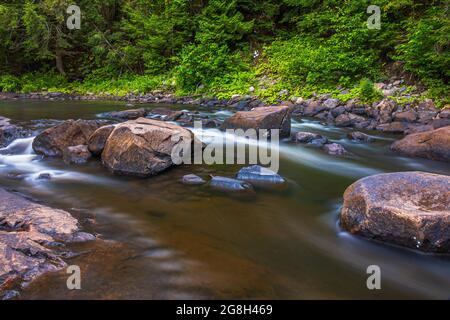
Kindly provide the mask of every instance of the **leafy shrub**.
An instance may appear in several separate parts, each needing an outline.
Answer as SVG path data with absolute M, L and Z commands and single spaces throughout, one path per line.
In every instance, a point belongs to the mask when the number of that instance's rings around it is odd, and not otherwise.
M 360 81 L 359 88 L 359 95 L 362 101 L 365 102 L 372 102 L 380 99 L 384 96 L 383 95 L 379 90 L 375 89 L 373 82 L 366 78 L 365 78 Z
M 207 43 L 205 44 L 191 45 L 184 48 L 180 56 L 180 62 L 176 69 L 176 79 L 177 85 L 182 91 L 191 92 L 196 91 L 200 86 L 208 87 L 218 78 L 224 77 L 227 74 L 237 72 L 246 69 L 239 52 L 232 53 L 226 45 L 219 45 L 215 43 Z
M 415 75 L 426 85 L 430 88 L 429 92 L 430 96 L 443 98 L 449 100 L 448 94 L 450 91 L 450 86 L 449 82 L 450 76 L 450 23 L 447 12 L 447 16 L 444 7 L 431 7 L 427 12 L 427 16 L 420 20 L 411 19 L 406 22 L 408 32 L 406 42 L 397 46 L 397 59 L 404 62 L 404 69 Z
M 1 75 L 0 78 L 0 91 L 3 92 L 14 92 L 19 90 L 20 89 L 19 80 L 17 77 L 10 75 Z

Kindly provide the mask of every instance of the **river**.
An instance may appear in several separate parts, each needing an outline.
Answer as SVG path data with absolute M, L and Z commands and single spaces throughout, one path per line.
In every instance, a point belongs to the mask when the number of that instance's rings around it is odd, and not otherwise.
M 206 186 L 185 186 L 178 181 L 184 174 L 194 173 L 205 178 L 211 175 L 233 177 L 243 165 L 212 165 L 178 166 L 153 178 L 145 179 L 113 176 L 96 160 L 84 165 L 66 165 L 61 159 L 43 159 L 32 152 L 31 145 L 33 138 L 19 139 L 0 151 L 0 186 L 21 193 L 45 204 L 72 212 L 86 231 L 97 233 L 102 241 L 71 246 L 79 255 L 68 260 L 69 264 L 80 265 L 82 272 L 82 289 L 69 291 L 66 286 L 67 273 L 63 272 L 45 275 L 23 290 L 22 299 L 310 299 L 317 298 L 358 299 L 427 298 L 448 299 L 450 295 L 450 260 L 448 256 L 431 255 L 361 239 L 341 231 L 338 222 L 343 193 L 348 186 L 359 178 L 377 173 L 416 170 L 450 175 L 450 169 L 447 163 L 398 156 L 389 150 L 390 142 L 401 137 L 367 131 L 374 139 L 373 143 L 357 144 L 345 138 L 350 129 L 326 126 L 315 120 L 292 119 L 292 131 L 308 131 L 322 134 L 345 147 L 352 155 L 341 158 L 325 155 L 322 151 L 282 140 L 280 146 L 280 174 L 288 180 L 289 187 L 284 190 L 258 190 L 253 197 L 238 197 L 222 192 L 213 191 Z M 25 127 L 38 130 L 67 119 L 96 119 L 98 113 L 125 108 L 122 102 L 104 102 L 0 101 L 0 114 Z M 382 290 L 367 290 L 367 268 L 370 264 L 380 266 L 382 274 Z M 197 110 L 201 116 L 223 119 L 231 115 L 230 111 L 203 107 L 165 106 L 170 108 Z M 38 179 L 40 173 L 51 173 L 51 180 Z M 148 108 L 157 106 L 143 105 Z

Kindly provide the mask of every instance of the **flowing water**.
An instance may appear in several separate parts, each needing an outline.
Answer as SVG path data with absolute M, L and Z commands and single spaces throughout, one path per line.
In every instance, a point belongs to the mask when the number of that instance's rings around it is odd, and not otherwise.
M 349 235 L 339 229 L 338 218 L 344 190 L 359 178 L 377 173 L 399 171 L 422 171 L 450 174 L 449 164 L 425 160 L 400 157 L 389 150 L 390 142 L 400 137 L 368 132 L 376 139 L 370 144 L 356 144 L 346 139 L 347 129 L 325 126 L 316 121 L 297 119 L 292 121 L 293 131 L 308 131 L 322 134 L 343 145 L 351 152 L 350 156 L 341 158 L 325 155 L 319 150 L 282 141 L 278 149 L 280 156 L 280 174 L 290 182 L 286 190 L 259 190 L 251 197 L 237 197 L 225 192 L 212 191 L 206 186 L 186 186 L 178 182 L 183 175 L 193 173 L 206 178 L 210 175 L 234 176 L 242 165 L 211 165 L 179 166 L 150 179 L 125 178 L 112 175 L 95 160 L 81 166 L 67 165 L 59 159 L 43 159 L 33 153 L 31 146 L 33 138 L 19 139 L 0 151 L 0 186 L 17 192 L 51 206 L 67 210 L 77 217 L 85 230 L 96 233 L 102 241 L 72 246 L 79 254 L 67 262 L 81 266 L 82 273 L 82 289 L 69 291 L 66 286 L 67 273 L 63 272 L 46 275 L 29 285 L 22 293 L 21 298 L 64 299 L 138 299 L 232 299 L 243 299 L 378 298 L 429 298 L 448 299 L 450 295 L 450 260 L 448 256 L 430 255 L 369 241 Z M 98 113 L 126 108 L 123 103 L 105 102 L 66 102 L 4 101 L 0 103 L 0 114 L 24 126 L 38 131 L 66 119 L 95 119 Z M 380 265 L 382 276 L 382 290 L 367 290 L 367 269 L 371 265 Z M 190 109 L 200 116 L 223 119 L 231 115 L 230 111 L 197 107 Z M 50 173 L 53 177 L 49 180 L 38 178 L 41 173 Z M 217 138 L 218 132 L 207 130 L 203 134 Z M 180 110 L 187 107 L 169 106 Z

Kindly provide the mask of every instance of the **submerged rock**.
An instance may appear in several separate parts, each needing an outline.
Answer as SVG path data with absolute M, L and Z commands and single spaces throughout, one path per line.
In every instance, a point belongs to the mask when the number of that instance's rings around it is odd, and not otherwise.
M 221 127 L 223 129 L 241 129 L 245 130 L 250 129 L 254 129 L 258 130 L 263 129 L 280 129 L 280 137 L 289 136 L 291 128 L 291 111 L 289 107 L 285 106 L 272 106 L 270 107 L 259 107 L 249 111 L 241 111 L 229 118 L 225 120 Z
M 220 120 L 214 119 L 204 119 L 206 120 L 202 120 L 202 126 L 205 128 L 219 128 L 221 126 L 222 122 Z
M 50 180 L 52 177 L 53 176 L 49 173 L 42 173 L 38 175 L 37 179 L 40 180 Z
M 107 112 L 99 114 L 100 117 L 107 118 L 123 120 L 133 120 L 137 119 L 141 117 L 145 117 L 147 115 L 147 111 L 143 108 L 138 108 L 140 109 L 132 109 L 120 111 L 117 111 Z
M 256 165 L 252 165 L 254 166 L 246 167 L 242 168 L 236 175 L 237 179 L 249 182 L 253 184 L 282 184 L 286 183 L 286 180 L 278 174 L 271 170 L 267 168 Z
M 249 183 L 242 181 L 230 178 L 217 176 L 213 176 L 209 183 L 209 184 L 212 188 L 220 190 L 231 191 L 253 191 L 253 186 Z
M 88 145 L 80 145 L 78 146 L 73 146 L 65 148 L 63 152 L 63 159 L 65 163 L 70 164 L 83 164 L 87 162 L 92 156 L 92 155 L 88 149 Z
M 323 146 L 323 150 L 328 154 L 330 155 L 341 156 L 347 154 L 347 152 L 344 147 L 339 144 L 335 143 L 330 143 Z
M 400 140 L 395 142 L 391 145 L 391 149 L 404 155 L 411 157 L 419 157 L 442 161 L 450 162 L 450 125 L 436 130 L 429 131 L 411 134 Z
M 311 144 L 319 147 L 329 143 L 329 139 L 319 134 L 317 134 L 309 132 L 297 132 L 294 137 L 293 139 L 295 142 L 302 143 Z
M 172 152 L 177 148 L 194 143 L 195 139 L 192 132 L 180 126 L 161 121 L 142 118 L 126 122 L 116 126 L 108 138 L 102 154 L 102 162 L 109 170 L 115 173 L 143 177 L 148 177 L 156 174 L 174 165 L 172 158 Z
M 101 155 L 104 149 L 107 140 L 110 135 L 114 129 L 115 125 L 109 125 L 98 128 L 89 138 L 88 143 L 88 148 L 91 153 L 96 156 Z
M 24 131 L 21 127 L 14 125 L 10 123 L 10 119 L 0 116 L 0 148 L 5 147 L 14 140 L 18 138 L 21 138 L 26 136 L 29 135 L 28 132 Z
M 177 110 L 173 110 L 165 108 L 155 108 L 151 110 L 150 109 L 150 113 L 153 117 L 163 121 L 175 121 L 179 120 L 179 118 L 185 115 L 185 112 Z
M 62 157 L 64 149 L 71 146 L 86 145 L 88 144 L 89 137 L 101 126 L 101 122 L 92 120 L 68 120 L 58 125 L 45 130 L 34 139 L 32 147 L 35 153 L 51 157 Z
M 353 132 L 349 132 L 347 136 L 350 140 L 358 142 L 369 142 L 373 140 L 370 136 L 361 132 L 357 131 Z
M 75 242 L 79 237 L 80 231 L 77 224 L 77 220 L 66 211 L 54 209 L 46 206 L 34 203 L 10 192 L 0 189 L 0 291 L 7 290 L 10 283 L 23 282 L 28 282 L 45 273 L 59 270 L 65 267 L 66 265 L 56 247 L 50 245 L 54 243 Z M 91 235 L 88 240 L 96 239 Z
M 200 177 L 194 174 L 190 174 L 183 176 L 181 180 L 182 183 L 188 185 L 200 185 L 205 183 L 206 181 Z
M 342 228 L 354 234 L 399 245 L 431 252 L 450 252 L 450 177 L 441 175 L 419 172 L 404 172 L 377 175 L 361 179 L 352 185 L 345 191 L 343 208 L 341 214 L 341 224 Z

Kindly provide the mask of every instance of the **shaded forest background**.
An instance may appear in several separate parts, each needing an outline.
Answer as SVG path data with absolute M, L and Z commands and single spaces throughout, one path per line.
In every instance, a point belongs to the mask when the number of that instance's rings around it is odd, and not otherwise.
M 252 93 L 268 100 L 295 95 L 306 97 L 316 92 L 344 93 L 347 97 L 362 96 L 372 82 L 387 81 L 394 75 L 404 77 L 412 90 L 418 87 L 427 89 L 425 96 L 434 98 L 444 103 L 448 102 L 450 67 L 449 41 L 450 29 L 448 1 L 384 0 L 228 0 L 66 0 L 16 1 L 0 1 L 0 91 L 30 92 L 45 91 L 123 95 L 130 92 L 139 93 L 162 90 L 180 95 L 203 94 L 226 98 L 236 94 Z M 79 5 L 82 13 L 81 30 L 70 30 L 66 27 L 67 7 L 73 4 Z M 367 24 L 369 4 L 381 7 L 381 30 L 369 30 Z

